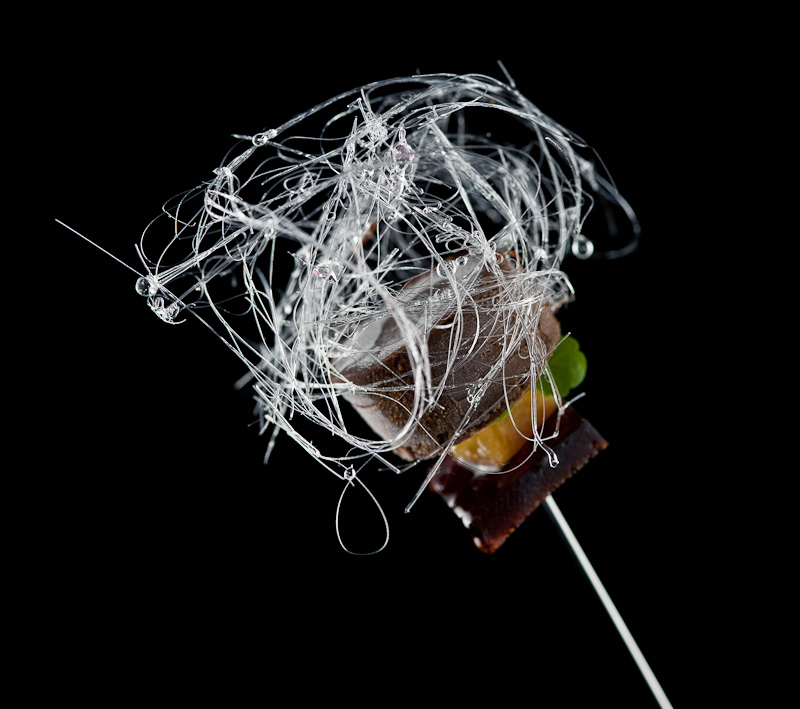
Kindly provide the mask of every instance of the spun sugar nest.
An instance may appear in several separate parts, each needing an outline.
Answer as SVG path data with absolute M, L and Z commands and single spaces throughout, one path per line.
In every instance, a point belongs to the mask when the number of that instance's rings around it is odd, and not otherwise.
M 538 110 L 513 84 L 485 76 L 436 74 L 382 80 L 335 96 L 276 127 L 239 138 L 240 150 L 205 183 L 166 204 L 162 214 L 145 230 L 137 249 L 147 272 L 135 284 L 155 314 L 172 325 L 194 315 L 210 326 L 247 368 L 238 386 L 252 388 L 262 432 L 268 439 L 264 461 L 271 460 L 279 434 L 286 435 L 349 486 L 372 461 L 399 473 L 420 462 L 399 462 L 392 453 L 403 447 L 422 416 L 437 409 L 465 362 L 482 350 L 479 336 L 463 324 L 470 313 L 503 329 L 503 347 L 482 378 L 468 383 L 463 418 L 431 457 L 426 483 L 450 448 L 475 421 L 491 382 L 504 382 L 504 361 L 524 347 L 532 376 L 545 371 L 548 354 L 534 336 L 544 308 L 556 308 L 575 294 L 561 263 L 570 254 L 582 259 L 597 255 L 593 241 L 583 233 L 586 216 L 599 200 L 620 207 L 638 233 L 634 214 L 596 164 L 585 142 Z M 398 348 L 406 351 L 411 370 L 393 386 L 407 389 L 408 421 L 389 437 L 367 435 L 344 398 L 360 395 L 386 396 L 387 383 L 355 383 L 342 374 L 347 365 L 376 365 Z M 294 424 L 299 417 L 345 443 L 324 451 Z M 446 319 L 448 347 L 430 351 L 429 336 Z M 392 337 L 378 337 L 388 322 Z M 535 444 L 547 446 L 534 429 Z M 517 380 L 503 388 L 505 399 Z

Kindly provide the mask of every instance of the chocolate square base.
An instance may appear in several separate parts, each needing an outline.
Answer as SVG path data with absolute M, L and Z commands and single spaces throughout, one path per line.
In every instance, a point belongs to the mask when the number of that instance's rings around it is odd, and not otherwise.
M 504 468 L 507 472 L 492 474 L 477 473 L 449 456 L 430 483 L 430 489 L 439 494 L 462 520 L 471 533 L 477 547 L 487 553 L 494 553 L 541 503 L 550 494 L 609 444 L 591 424 L 570 407 L 564 413 L 560 422 L 558 436 L 547 442 L 558 458 L 558 466 L 552 467 L 547 455 L 540 446 L 531 456 L 532 443 L 526 444 Z M 545 435 L 550 435 L 555 424 L 552 416 L 545 430 Z

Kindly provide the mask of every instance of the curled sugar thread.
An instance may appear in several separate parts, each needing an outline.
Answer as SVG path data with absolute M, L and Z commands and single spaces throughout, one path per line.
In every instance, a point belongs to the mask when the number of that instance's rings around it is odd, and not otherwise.
M 358 476 L 355 468 L 351 465 L 341 475 L 344 482 L 336 507 L 335 520 L 335 526 L 337 538 L 341 547 L 350 554 L 357 556 L 367 556 L 379 553 L 385 549 L 389 543 L 390 533 L 389 523 L 385 511 L 374 494 Z M 382 543 L 373 550 L 365 552 L 357 552 L 349 548 L 343 539 L 340 524 L 342 506 L 346 492 L 357 484 L 365 491 L 379 513 L 383 524 L 384 538 Z
M 407 444 L 418 421 L 455 391 L 465 364 L 485 347 L 484 330 L 504 333 L 502 354 L 482 379 L 468 387 L 466 412 L 449 441 L 441 441 L 433 460 L 439 460 L 474 419 L 490 378 L 513 389 L 518 382 L 505 371 L 504 358 L 527 347 L 531 376 L 543 369 L 547 353 L 532 340 L 542 310 L 571 300 L 575 292 L 561 265 L 565 257 L 592 258 L 629 247 L 602 250 L 585 228 L 587 215 L 598 202 L 616 202 L 638 236 L 636 217 L 595 162 L 581 155 L 586 143 L 544 114 L 512 85 L 486 76 L 437 74 L 405 77 L 376 82 L 333 97 L 275 127 L 240 137 L 246 146 L 201 185 L 171 201 L 145 231 L 138 247 L 148 273 L 135 286 L 159 318 L 174 324 L 179 313 L 190 313 L 208 324 L 248 369 L 237 385 L 251 387 L 264 433 L 270 439 L 264 459 L 269 462 L 279 433 L 286 435 L 344 479 L 344 490 L 362 482 L 352 471 L 354 457 L 364 463 L 375 460 L 396 473 L 414 466 L 392 464 L 388 455 Z M 363 433 L 342 397 L 401 396 L 408 420 L 387 437 Z M 296 424 L 299 418 L 332 435 L 337 442 L 324 452 Z M 383 371 L 385 357 L 401 348 L 407 355 L 409 372 Z M 382 374 L 358 384 L 345 375 L 354 367 L 373 367 Z M 428 337 L 435 327 L 448 334 L 447 350 L 432 349 Z M 396 333 L 390 347 L 371 335 L 380 329 Z M 547 446 L 535 426 L 535 443 Z M 469 317 L 481 323 L 470 330 Z

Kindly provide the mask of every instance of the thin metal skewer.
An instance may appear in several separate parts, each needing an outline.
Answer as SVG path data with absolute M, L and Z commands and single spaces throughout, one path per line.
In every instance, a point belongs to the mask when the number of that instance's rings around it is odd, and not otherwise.
M 638 667 L 660 707 L 664 709 L 672 709 L 672 706 L 649 665 L 607 592 L 552 496 L 548 495 L 546 499 L 546 508 L 551 517 L 557 524 L 591 583 Z

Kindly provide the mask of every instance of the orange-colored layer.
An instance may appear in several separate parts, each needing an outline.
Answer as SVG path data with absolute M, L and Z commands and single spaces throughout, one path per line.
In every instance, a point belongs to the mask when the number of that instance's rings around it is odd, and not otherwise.
M 462 443 L 454 447 L 451 452 L 454 458 L 465 463 L 501 469 L 533 435 L 533 424 L 531 415 L 532 397 L 530 389 L 514 406 L 508 416 L 487 426 Z M 537 409 L 536 423 L 539 427 L 557 408 L 555 399 L 551 396 L 542 396 L 540 392 L 536 397 Z

